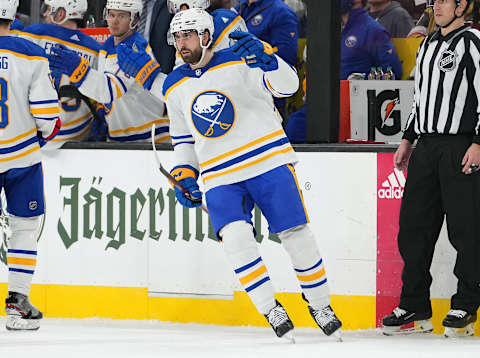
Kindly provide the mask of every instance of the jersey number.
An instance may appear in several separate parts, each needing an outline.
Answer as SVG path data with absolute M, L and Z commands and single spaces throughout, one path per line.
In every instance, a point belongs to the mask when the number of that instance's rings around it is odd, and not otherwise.
M 1 113 L 0 120 L 1 118 L 0 125 L 0 129 L 3 129 L 7 127 L 9 122 L 9 109 L 7 104 L 8 98 L 8 82 L 4 78 L 0 78 L 0 109 Z

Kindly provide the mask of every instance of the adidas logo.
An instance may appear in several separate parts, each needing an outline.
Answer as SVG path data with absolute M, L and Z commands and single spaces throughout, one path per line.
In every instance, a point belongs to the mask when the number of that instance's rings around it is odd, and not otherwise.
M 76 41 L 80 41 L 80 39 L 78 35 L 76 34 L 74 34 L 74 35 L 70 37 L 70 39 Z
M 383 199 L 400 199 L 403 197 L 403 193 L 405 185 L 406 179 L 402 171 L 395 169 L 382 184 L 382 188 L 378 189 L 378 198 Z

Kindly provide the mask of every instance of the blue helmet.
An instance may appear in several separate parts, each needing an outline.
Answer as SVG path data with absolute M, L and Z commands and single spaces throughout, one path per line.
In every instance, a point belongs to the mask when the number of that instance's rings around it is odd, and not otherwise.
M 352 9 L 354 0 L 342 0 L 341 5 L 341 13 L 342 15 L 348 13 Z

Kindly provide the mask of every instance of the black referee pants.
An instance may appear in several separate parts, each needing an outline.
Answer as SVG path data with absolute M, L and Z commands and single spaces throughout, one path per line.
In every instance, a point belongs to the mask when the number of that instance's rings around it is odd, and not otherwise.
M 400 303 L 401 308 L 415 312 L 431 312 L 430 289 L 432 278 L 430 271 L 435 246 L 445 217 L 447 221 L 448 239 L 457 252 L 454 274 L 458 278 L 457 293 L 451 298 L 451 309 L 464 309 L 471 313 L 476 312 L 480 304 L 480 172 L 468 175 L 462 173 L 461 161 L 471 142 L 471 138 L 464 136 L 424 136 L 420 138 L 409 162 L 408 174 L 401 207 L 398 240 L 398 247 L 404 263 L 402 278 L 403 284 Z

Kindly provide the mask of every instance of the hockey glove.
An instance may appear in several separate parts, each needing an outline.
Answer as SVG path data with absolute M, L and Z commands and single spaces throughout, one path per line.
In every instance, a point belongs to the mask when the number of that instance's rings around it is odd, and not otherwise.
M 123 72 L 130 76 L 135 78 L 138 83 L 146 89 L 150 90 L 155 79 L 161 71 L 160 66 L 155 59 L 152 58 L 145 50 L 145 48 L 137 48 L 139 47 L 129 48 L 126 44 L 122 43 L 117 47 L 117 57 L 119 66 Z
M 245 59 L 247 66 L 254 68 L 258 67 L 266 72 L 278 69 L 278 62 L 274 54 L 274 51 L 268 43 L 261 41 L 251 33 L 236 30 L 229 35 L 230 39 L 237 41 L 230 47 L 232 51 L 241 57 Z
M 51 134 L 46 138 L 45 139 L 40 131 L 37 131 L 37 134 L 38 142 L 41 148 L 49 141 L 55 138 L 58 133 L 59 133 L 61 126 L 61 122 L 60 118 L 57 118 L 55 124 L 54 128 Z
M 68 75 L 70 78 L 71 84 L 79 87 L 83 82 L 90 69 L 89 61 L 85 58 L 80 56 L 75 52 L 70 50 L 64 46 L 59 44 L 51 48 L 51 53 L 48 57 L 49 61 L 50 69 L 53 73 L 62 73 Z
M 171 174 L 188 193 L 184 193 L 179 187 L 175 186 L 175 194 L 177 199 L 180 204 L 186 207 L 191 208 L 200 207 L 202 204 L 202 193 L 199 189 L 196 179 L 198 172 L 193 168 L 189 166 L 184 166 L 182 167 L 176 167 L 172 169 Z

